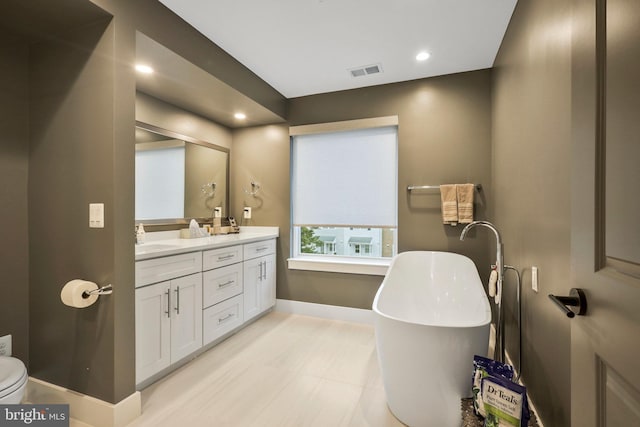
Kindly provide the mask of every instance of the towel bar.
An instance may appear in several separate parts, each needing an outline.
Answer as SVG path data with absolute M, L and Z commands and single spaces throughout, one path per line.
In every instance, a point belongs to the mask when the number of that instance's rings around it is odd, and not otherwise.
M 441 186 L 437 185 L 423 185 L 421 186 L 408 186 L 407 189 L 408 192 L 411 192 L 415 190 L 439 190 Z M 475 184 L 475 188 L 478 192 L 482 191 L 482 185 L 480 184 Z

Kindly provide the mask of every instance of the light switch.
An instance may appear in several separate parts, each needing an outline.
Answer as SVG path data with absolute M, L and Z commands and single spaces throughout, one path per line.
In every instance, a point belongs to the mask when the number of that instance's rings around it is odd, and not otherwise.
M 104 228 L 104 203 L 91 203 L 89 206 L 89 228 Z
M 534 266 L 532 266 L 532 271 L 531 269 L 532 275 L 532 290 L 537 293 L 539 291 L 538 284 L 538 267 Z

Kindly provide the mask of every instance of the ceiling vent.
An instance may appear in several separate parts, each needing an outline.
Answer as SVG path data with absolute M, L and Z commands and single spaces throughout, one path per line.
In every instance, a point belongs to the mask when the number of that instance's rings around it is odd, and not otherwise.
M 357 68 L 351 69 L 349 71 L 352 77 L 360 77 L 373 74 L 381 73 L 382 69 L 381 64 L 374 64 L 372 65 L 362 66 Z

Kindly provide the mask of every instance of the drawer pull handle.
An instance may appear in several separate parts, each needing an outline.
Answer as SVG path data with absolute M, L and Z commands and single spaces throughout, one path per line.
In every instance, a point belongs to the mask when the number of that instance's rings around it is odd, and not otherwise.
M 235 280 L 230 280 L 224 283 L 220 283 L 218 284 L 218 288 L 223 288 L 227 286 L 231 285 L 235 283 Z
M 229 254 L 227 255 L 218 257 L 218 261 L 222 261 L 227 260 L 234 258 L 235 254 Z
M 267 246 L 264 247 L 256 248 L 256 252 L 261 252 L 266 250 L 270 248 Z
M 231 319 L 234 315 L 233 313 L 229 313 L 227 316 L 218 319 L 218 324 L 220 324 L 227 321 Z

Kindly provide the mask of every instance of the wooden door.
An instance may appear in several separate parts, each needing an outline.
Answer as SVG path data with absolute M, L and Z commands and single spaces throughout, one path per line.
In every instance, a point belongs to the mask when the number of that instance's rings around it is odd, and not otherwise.
M 640 0 L 574 0 L 572 30 L 573 34 L 572 79 L 572 281 L 569 287 L 584 288 L 587 298 L 588 310 L 585 316 L 576 316 L 571 322 L 571 418 L 573 427 L 640 426 Z

